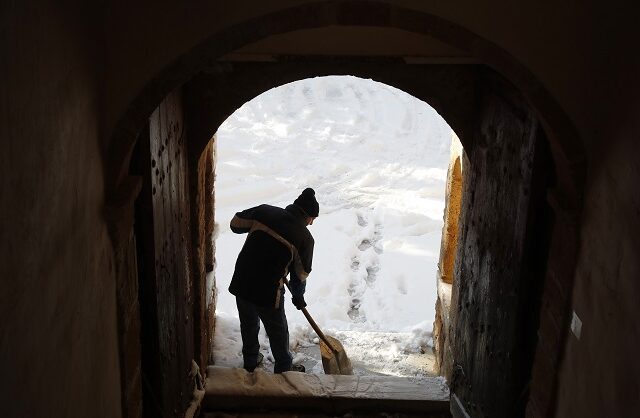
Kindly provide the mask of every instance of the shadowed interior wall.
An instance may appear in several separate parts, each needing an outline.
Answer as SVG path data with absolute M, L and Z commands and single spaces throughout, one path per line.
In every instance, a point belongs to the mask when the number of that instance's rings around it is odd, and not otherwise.
M 566 291 L 573 299 L 572 309 L 582 321 L 581 338 L 566 330 L 568 337 L 562 366 L 559 374 L 558 417 L 574 417 L 634 416 L 640 409 L 640 363 L 637 354 L 640 343 L 640 245 L 640 195 L 637 191 L 640 180 L 640 117 L 640 81 L 638 77 L 640 64 L 636 55 L 636 66 L 620 66 L 618 78 L 607 81 L 609 87 L 619 85 L 618 95 L 610 100 L 594 102 L 603 115 L 592 122 L 600 140 L 592 141 L 589 154 L 592 164 L 585 192 L 585 206 L 582 221 L 574 220 L 575 228 L 581 228 L 582 240 L 579 248 L 569 247 L 560 233 L 555 244 L 560 256 L 575 251 L 580 253 L 573 289 L 566 289 L 559 284 L 567 272 L 560 270 L 550 272 L 553 286 L 548 295 L 549 301 Z M 540 347 L 540 356 L 547 356 L 546 347 Z
M 121 412 L 116 312 L 116 288 L 113 251 L 104 217 L 103 136 L 100 130 L 100 105 L 99 64 L 101 60 L 98 13 L 81 3 L 70 12 L 46 3 L 31 7 L 25 2 L 3 2 L 0 8 L 0 135 L 1 144 L 0 159 L 0 303 L 0 417 L 119 417 Z

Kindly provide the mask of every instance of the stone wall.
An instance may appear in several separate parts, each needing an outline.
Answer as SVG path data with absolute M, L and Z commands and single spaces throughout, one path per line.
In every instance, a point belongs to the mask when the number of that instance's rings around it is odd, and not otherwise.
M 463 179 L 462 168 L 463 151 L 460 141 L 454 133 L 452 139 L 450 162 L 448 167 L 445 200 L 444 223 L 442 232 L 441 247 L 439 266 L 440 279 L 449 284 L 453 283 L 455 255 L 457 247 L 458 237 L 458 223 L 460 214 Z
M 463 179 L 463 148 L 457 136 L 453 134 L 452 139 L 445 194 L 445 206 L 442 232 L 440 256 L 437 273 L 437 290 L 436 311 L 433 332 L 434 347 L 436 358 L 436 365 L 437 373 L 444 376 L 449 381 L 451 377 L 452 363 L 450 316 L 452 283 L 454 278 L 454 264 L 458 241 L 458 228 L 461 206 Z
M 195 311 L 194 333 L 195 341 L 195 357 L 202 371 L 206 370 L 209 361 L 213 340 L 215 320 L 215 285 L 212 290 L 213 294 L 209 295 L 207 280 L 208 274 L 213 272 L 214 262 L 213 230 L 214 226 L 214 208 L 215 144 L 215 135 L 209 142 L 200 156 L 197 166 L 197 178 L 191 183 L 197 185 L 197 189 L 192 191 L 192 201 L 196 202 L 192 211 L 192 217 L 198 221 L 193 225 L 194 232 L 193 237 L 197 255 L 194 268 L 195 277 L 194 281 Z
M 207 304 L 208 348 L 209 346 L 208 360 L 208 364 L 213 364 L 212 349 L 214 342 L 216 319 L 215 314 L 217 303 L 217 289 L 215 273 L 216 259 L 215 255 L 216 249 L 216 234 L 215 199 L 215 188 L 217 153 L 217 138 L 215 135 L 211 140 L 210 147 L 211 157 L 210 164 L 207 165 L 207 175 L 205 188 L 210 194 L 206 201 L 206 234 L 205 241 L 209 248 L 207 252 L 206 266 L 207 276 L 206 280 Z

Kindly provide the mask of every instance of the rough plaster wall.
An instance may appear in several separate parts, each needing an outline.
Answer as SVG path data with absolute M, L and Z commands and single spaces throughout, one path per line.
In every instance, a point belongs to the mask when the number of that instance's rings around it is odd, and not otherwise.
M 3 3 L 0 12 L 0 137 L 3 141 L 0 156 L 0 257 L 0 417 L 118 417 L 121 409 L 116 320 L 115 288 L 111 245 L 103 218 L 103 179 L 98 114 L 97 72 L 91 52 L 96 43 L 90 12 L 75 6 L 76 15 L 62 12 L 54 6 L 41 5 L 31 8 L 23 2 Z
M 594 46 L 601 54 L 597 69 L 602 79 L 590 85 L 583 98 L 592 112 L 581 132 L 587 144 L 589 170 L 584 193 L 584 206 L 580 229 L 581 242 L 573 293 L 573 308 L 582 321 L 582 333 L 579 341 L 569 332 L 562 365 L 560 369 L 557 417 L 637 416 L 640 408 L 640 360 L 637 355 L 640 344 L 640 243 L 640 168 L 638 157 L 640 153 L 640 78 L 640 56 L 626 52 L 636 47 L 640 29 L 637 23 L 637 5 L 634 13 L 618 13 L 601 26 L 609 35 L 600 38 Z M 615 76 L 608 76 L 606 71 L 615 71 Z M 613 10 L 607 10 L 608 15 L 614 14 Z
M 640 183 L 640 166 L 637 157 L 640 153 L 638 139 L 640 132 L 637 116 L 639 105 L 620 112 L 617 126 L 612 127 L 609 131 L 613 140 L 600 148 L 594 161 L 586 191 L 581 238 L 581 245 L 573 294 L 573 309 L 582 321 L 580 340 L 572 334 L 568 336 L 560 377 L 560 389 L 558 395 L 557 417 L 618 417 L 637 416 L 640 406 L 640 361 L 638 357 L 640 342 L 639 304 L 640 290 L 640 195 L 637 188 Z M 625 118 L 626 112 L 635 113 L 632 120 Z

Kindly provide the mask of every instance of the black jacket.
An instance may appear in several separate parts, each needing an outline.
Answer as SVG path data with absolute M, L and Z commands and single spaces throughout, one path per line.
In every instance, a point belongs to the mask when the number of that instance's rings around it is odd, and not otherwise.
M 314 242 L 313 238 L 306 226 L 306 218 L 302 210 L 293 204 L 284 209 L 268 205 L 261 205 L 236 213 L 230 224 L 232 232 L 249 234 L 237 259 L 234 274 L 228 290 L 233 294 L 261 306 L 279 307 L 281 296 L 284 291 L 284 278 L 290 273 L 290 285 L 294 294 L 304 294 L 306 278 L 311 271 Z

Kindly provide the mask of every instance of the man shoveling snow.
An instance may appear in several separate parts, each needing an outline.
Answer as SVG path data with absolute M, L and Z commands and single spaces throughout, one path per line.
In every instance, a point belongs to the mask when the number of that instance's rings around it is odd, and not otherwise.
M 238 256 L 229 290 L 236 298 L 243 346 L 242 351 L 245 369 L 251 373 L 262 361 L 264 356 L 259 352 L 258 334 L 261 320 L 269 338 L 271 350 L 275 360 L 274 373 L 280 373 L 291 370 L 305 372 L 304 365 L 292 365 L 292 356 L 289 350 L 289 332 L 284 308 L 285 278 L 290 273 L 290 287 L 293 303 L 298 310 L 307 306 L 304 299 L 305 281 L 311 270 L 314 242 L 312 235 L 307 228 L 319 214 L 319 206 L 313 189 L 307 187 L 295 201 L 284 209 L 264 204 L 236 213 L 230 224 L 231 230 L 235 233 L 249 233 Z

